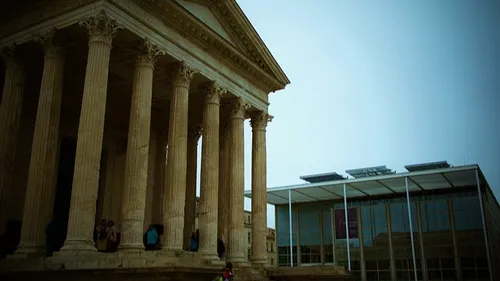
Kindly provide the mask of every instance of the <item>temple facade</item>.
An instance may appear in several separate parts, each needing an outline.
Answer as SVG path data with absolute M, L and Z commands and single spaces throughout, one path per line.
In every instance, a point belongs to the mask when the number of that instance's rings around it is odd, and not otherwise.
M 35 263 L 37 268 L 58 267 L 81 268 L 166 266 L 184 258 L 200 265 L 221 264 L 217 254 L 217 237 L 226 242 L 226 262 L 259 266 L 267 263 L 266 182 L 266 126 L 272 118 L 268 111 L 268 94 L 283 89 L 289 81 L 238 5 L 235 0 L 177 0 L 173 1 L 133 0 L 30 0 L 26 1 L 3 1 L 0 5 L 0 43 L 4 64 L 0 71 L 0 83 L 3 87 L 0 108 L 0 227 L 4 240 L 16 244 L 5 260 L 15 260 L 20 267 L 24 260 L 42 256 L 46 253 L 47 226 L 54 222 L 58 227 L 58 234 L 63 237 L 61 247 L 53 256 Z M 114 221 L 120 238 L 117 254 L 97 253 L 93 237 L 95 227 L 102 218 Z M 185 237 L 195 229 L 197 149 L 201 144 L 201 189 L 199 222 L 200 242 L 195 259 L 184 251 Z M 252 222 L 251 259 L 247 262 L 244 207 L 244 168 L 252 169 Z M 154 253 L 144 253 L 143 234 L 150 223 L 163 225 L 162 249 Z M 244 167 L 244 121 L 249 119 L 252 127 L 252 167 Z

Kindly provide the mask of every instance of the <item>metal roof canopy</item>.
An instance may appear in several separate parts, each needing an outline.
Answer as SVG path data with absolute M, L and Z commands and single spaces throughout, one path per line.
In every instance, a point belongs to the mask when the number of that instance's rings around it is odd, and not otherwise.
M 359 178 L 316 183 L 309 183 L 296 185 L 271 188 L 267 189 L 267 203 L 275 205 L 288 204 L 288 195 L 290 190 L 293 203 L 301 203 L 343 199 L 343 185 L 346 184 L 346 196 L 348 199 L 375 196 L 397 194 L 403 194 L 406 192 L 405 187 L 405 177 L 408 177 L 408 184 L 409 192 L 415 192 L 457 188 L 470 186 L 476 187 L 477 184 L 475 170 L 479 171 L 481 185 L 487 183 L 478 165 L 463 166 L 432 170 L 410 172 Z M 251 199 L 251 189 L 244 192 L 246 197 Z
M 346 173 L 350 175 L 355 178 L 359 178 L 375 176 L 384 175 L 395 174 L 396 172 L 389 169 L 385 166 L 378 166 L 374 167 L 370 167 L 354 169 L 346 170 Z
M 441 169 L 445 168 L 449 168 L 450 166 L 447 161 L 441 161 L 437 162 L 433 162 L 418 164 L 406 165 L 405 168 L 409 171 L 407 172 L 412 172 L 428 170 Z
M 335 172 L 331 172 L 333 173 L 326 173 L 310 175 L 300 176 L 300 179 L 304 180 L 310 183 L 316 183 L 330 181 L 343 180 L 348 178 L 343 176 Z

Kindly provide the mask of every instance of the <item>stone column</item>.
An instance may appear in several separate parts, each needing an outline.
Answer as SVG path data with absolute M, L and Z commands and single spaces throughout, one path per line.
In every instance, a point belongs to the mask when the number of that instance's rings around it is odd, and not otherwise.
M 251 250 L 252 248 L 251 259 L 252 263 L 262 265 L 267 264 L 267 250 L 266 246 L 267 238 L 267 174 L 266 135 L 266 129 L 267 123 L 271 121 L 273 117 L 264 112 L 260 112 L 251 118 L 252 134 L 253 132 L 252 141 L 252 241 Z
M 206 95 L 203 116 L 203 124 L 204 136 L 202 140 L 201 188 L 200 191 L 200 215 L 199 219 L 200 239 L 199 251 L 201 252 L 203 257 L 209 260 L 218 260 L 217 247 L 218 200 L 219 170 L 219 125 L 220 103 L 221 96 L 227 92 L 213 82 L 204 89 Z
M 93 234 L 99 179 L 105 114 L 110 54 L 112 47 L 112 39 L 118 29 L 116 21 L 108 18 L 103 11 L 96 16 L 80 22 L 80 25 L 86 27 L 89 33 L 89 47 L 83 94 L 79 124 L 77 144 L 72 188 L 71 203 L 68 222 L 67 237 L 62 251 L 72 251 L 76 250 L 95 251 L 93 239 Z
M 226 260 L 235 263 L 240 263 L 246 261 L 247 251 L 245 240 L 246 238 L 244 227 L 244 126 L 243 128 L 246 110 L 250 109 L 250 105 L 245 102 L 240 97 L 233 101 L 230 118 L 230 123 L 229 154 L 229 194 L 227 202 L 229 206 L 228 238 L 228 251 Z
M 0 106 L 0 195 L 0 231 L 3 232 L 5 223 L 7 219 L 8 194 L 11 187 L 13 172 L 13 165 L 18 137 L 25 87 L 25 72 L 20 58 L 16 52 L 16 46 L 11 46 L 2 50 L 1 55 L 5 63 L 5 76 L 1 103 Z
M 55 179 L 57 175 L 57 164 L 59 129 L 62 94 L 65 57 L 65 52 L 57 40 L 53 30 L 41 38 L 35 39 L 44 45 L 44 66 L 33 138 L 23 215 L 21 237 L 17 253 L 28 253 L 33 252 L 46 253 L 46 236 L 45 232 L 47 225 L 51 222 L 52 216 L 55 192 Z
M 198 142 L 202 132 L 202 127 L 198 125 L 190 126 L 188 133 L 187 162 L 186 191 L 185 197 L 184 220 L 183 250 L 189 248 L 190 236 L 195 229 L 196 201 L 197 168 L 197 158 Z
M 164 209 L 165 240 L 162 248 L 168 250 L 182 250 L 183 243 L 184 227 L 184 214 L 186 187 L 187 165 L 187 140 L 189 96 L 189 86 L 195 71 L 182 62 L 178 66 L 173 72 L 173 86 L 170 107 L 170 111 L 168 141 L 169 142 L 166 172 L 166 195 L 163 203 Z
M 162 223 L 163 214 L 164 182 L 165 178 L 166 158 L 166 151 L 167 139 L 166 141 L 167 134 L 163 126 L 158 126 L 156 137 L 156 142 L 155 169 L 155 177 L 153 201 L 152 219 L 153 223 L 158 224 Z
M 144 249 L 143 241 L 146 195 L 148 179 L 148 166 L 150 134 L 151 114 L 152 96 L 153 76 L 154 66 L 158 56 L 165 53 L 159 50 L 157 46 L 152 45 L 149 40 L 145 39 L 136 58 L 129 125 L 125 170 L 123 199 L 122 204 L 122 233 L 120 245 L 120 250 L 140 250 Z
M 225 243 L 226 253 L 228 252 L 228 239 L 229 205 L 228 199 L 229 197 L 228 173 L 229 169 L 229 141 L 230 133 L 227 114 L 221 112 L 220 116 L 219 145 L 219 180 L 218 203 L 218 237 Z

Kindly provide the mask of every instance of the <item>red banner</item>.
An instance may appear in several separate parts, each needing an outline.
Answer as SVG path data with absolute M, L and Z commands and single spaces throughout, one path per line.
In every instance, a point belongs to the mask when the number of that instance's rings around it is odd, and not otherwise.
M 347 237 L 346 232 L 345 213 L 344 209 L 336 209 L 334 214 L 335 220 L 335 235 L 336 239 L 346 239 Z M 357 208 L 347 208 L 348 221 L 349 239 L 355 239 L 359 238 L 358 231 L 357 212 Z

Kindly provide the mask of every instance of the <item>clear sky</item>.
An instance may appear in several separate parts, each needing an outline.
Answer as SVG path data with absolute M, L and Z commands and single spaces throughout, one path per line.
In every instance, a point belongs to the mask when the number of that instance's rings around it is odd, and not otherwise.
M 406 171 L 403 165 L 445 160 L 454 166 L 466 164 L 479 164 L 496 195 L 500 197 L 500 49 L 500 1 L 466 0 L 432 0 L 406 1 L 390 0 L 374 1 L 320 0 L 236 0 L 291 81 L 286 89 L 270 95 L 270 113 L 276 117 L 268 126 L 267 135 L 268 163 L 268 187 L 302 183 L 298 176 L 335 171 L 343 174 L 346 169 L 383 165 L 400 172 Z M 251 130 L 247 121 L 245 132 L 245 189 L 251 189 Z M 268 209 L 268 225 L 274 228 L 274 207 Z M 250 210 L 250 200 L 246 200 L 245 208 Z

